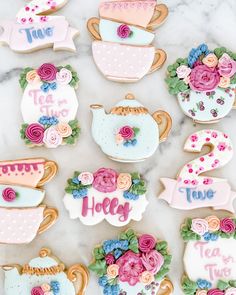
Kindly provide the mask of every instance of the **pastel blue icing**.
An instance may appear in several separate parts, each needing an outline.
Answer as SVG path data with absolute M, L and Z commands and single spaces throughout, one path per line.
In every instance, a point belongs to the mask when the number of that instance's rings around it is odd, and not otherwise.
M 0 207 L 11 208 L 22 208 L 33 207 L 37 206 L 42 203 L 43 200 L 45 196 L 45 192 L 46 191 L 37 189 L 20 186 L 10 185 L 1 185 L 0 183 Z M 8 202 L 3 199 L 2 194 L 3 190 L 7 188 L 11 188 L 13 189 L 18 193 L 18 197 L 13 201 L 12 202 Z
M 147 45 L 151 44 L 154 39 L 155 35 L 155 34 L 152 33 L 139 28 L 134 26 L 129 26 L 133 34 L 132 36 L 124 39 L 120 38 L 117 34 L 117 30 L 121 23 L 103 19 L 101 19 L 100 22 L 99 26 L 99 30 L 101 37 L 103 41 L 112 42 L 123 44 L 136 45 Z

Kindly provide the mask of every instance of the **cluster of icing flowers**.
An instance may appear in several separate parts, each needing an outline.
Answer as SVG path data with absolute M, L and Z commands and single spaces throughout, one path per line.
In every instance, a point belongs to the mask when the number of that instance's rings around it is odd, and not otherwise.
M 27 145 L 32 146 L 39 146 L 44 145 L 49 148 L 55 148 L 61 145 L 66 144 L 74 144 L 80 133 L 80 128 L 77 120 L 72 120 L 68 122 L 61 122 L 55 117 L 41 116 L 37 123 L 23 124 L 20 131 L 21 137 Z
M 77 73 L 73 69 L 70 65 L 63 66 L 57 67 L 50 63 L 46 63 L 42 65 L 37 69 L 29 68 L 24 69 L 21 74 L 19 82 L 22 89 L 25 89 L 28 84 L 34 85 L 35 84 L 41 83 L 41 90 L 46 93 L 52 90 L 56 90 L 58 84 L 63 85 L 69 85 L 72 87 L 76 88 L 79 80 Z
M 141 195 L 145 194 L 146 190 L 146 186 L 145 182 L 138 173 L 122 173 L 118 174 L 115 170 L 107 168 L 101 168 L 94 173 L 86 172 L 75 172 L 73 178 L 68 180 L 68 185 L 66 188 L 66 192 L 73 195 L 74 198 L 77 199 L 83 198 L 88 196 L 88 189 L 93 188 L 98 191 L 104 193 L 111 193 L 119 190 L 123 191 L 124 198 L 132 200 L 137 200 Z
M 19 195 L 19 193 L 18 193 L 13 189 L 9 187 L 5 188 L 2 192 L 2 197 L 4 201 L 9 202 L 14 202 Z
M 140 131 L 140 129 L 136 127 L 131 127 L 126 125 L 126 126 L 121 127 L 118 131 L 115 136 L 116 142 L 119 146 L 119 144 L 123 144 L 125 147 L 134 146 L 137 144 L 137 140 L 136 138 L 138 134 Z
M 197 48 L 191 50 L 188 58 L 184 59 L 178 59 L 175 64 L 168 66 L 168 76 L 166 80 L 171 94 L 177 94 L 191 90 L 199 92 L 205 92 L 211 94 L 218 87 L 225 89 L 229 88 L 231 84 L 236 84 L 236 55 L 225 48 L 216 48 L 213 52 L 209 51 L 207 45 L 203 44 Z
M 60 285 L 58 281 L 53 281 L 49 284 L 45 283 L 40 286 L 33 287 L 31 291 L 31 295 L 59 295 L 60 293 Z
M 232 237 L 236 239 L 236 219 L 232 218 L 228 218 L 228 217 L 221 219 L 215 216 L 209 216 L 204 219 L 199 218 L 191 219 L 187 219 L 185 224 L 183 225 L 181 230 L 181 234 L 184 240 L 200 240 L 202 239 L 206 241 L 215 241 L 220 237 L 224 238 L 228 238 Z
M 235 295 L 236 293 L 236 281 L 228 281 L 228 282 L 221 280 L 218 281 L 216 288 L 212 288 L 212 283 L 204 279 L 198 279 L 196 282 L 191 280 L 187 277 L 184 277 L 182 284 L 184 294 L 189 295 Z
M 146 234 L 138 236 L 131 230 L 121 233 L 121 234 L 118 240 L 107 240 L 101 246 L 94 249 L 94 257 L 95 261 L 88 267 L 99 276 L 99 284 L 103 289 L 103 295 L 116 295 L 123 294 L 123 291 L 120 289 L 119 282 L 123 282 L 127 283 L 131 286 L 134 286 L 139 283 L 143 284 L 143 286 L 152 286 L 156 281 L 159 282 L 167 274 L 169 265 L 171 261 L 171 257 L 168 253 L 166 242 L 158 242 L 153 236 Z

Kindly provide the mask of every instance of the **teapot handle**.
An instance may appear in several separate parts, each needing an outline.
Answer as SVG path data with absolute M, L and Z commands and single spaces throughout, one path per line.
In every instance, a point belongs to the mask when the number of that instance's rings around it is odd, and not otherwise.
M 158 295 L 169 295 L 173 294 L 174 288 L 172 282 L 167 278 L 165 278 L 161 283 L 160 288 L 157 294 Z
M 160 49 L 156 49 L 153 63 L 148 73 L 150 74 L 162 67 L 162 66 L 166 60 L 167 56 L 167 55 L 164 50 Z
M 88 20 L 87 25 L 88 30 L 91 34 L 95 40 L 101 40 L 101 37 L 99 33 L 99 25 L 100 21 L 99 18 L 93 17 Z
M 164 121 L 165 125 L 163 130 L 161 134 L 160 133 L 160 137 L 159 141 L 162 142 L 166 141 L 166 140 L 168 137 L 170 131 L 172 127 L 172 119 L 170 115 L 167 112 L 159 110 L 160 111 L 157 111 L 152 115 L 154 119 L 157 123 L 159 126 L 163 125 L 163 118 L 165 119 Z
M 76 294 L 77 295 L 84 295 L 85 293 L 86 288 L 88 284 L 89 278 L 89 273 L 87 269 L 84 265 L 80 264 L 75 264 L 68 269 L 67 274 L 68 279 L 75 284 L 81 276 L 81 286 L 78 290 Z
M 164 22 L 168 15 L 169 11 L 168 12 L 168 7 L 164 4 L 158 4 L 160 5 L 156 5 L 155 9 L 154 14 L 150 22 L 147 27 L 147 29 L 153 29 L 157 26 L 161 25 Z
M 43 177 L 39 182 L 37 186 L 40 187 L 44 185 L 44 184 L 48 182 L 56 175 L 58 168 L 57 164 L 53 161 L 46 161 L 44 165 L 44 168 L 45 172 Z
M 43 211 L 43 216 L 44 218 L 39 228 L 38 233 L 39 234 L 43 233 L 44 232 L 54 224 L 58 217 L 58 211 L 56 209 L 52 208 L 45 208 L 44 213 Z

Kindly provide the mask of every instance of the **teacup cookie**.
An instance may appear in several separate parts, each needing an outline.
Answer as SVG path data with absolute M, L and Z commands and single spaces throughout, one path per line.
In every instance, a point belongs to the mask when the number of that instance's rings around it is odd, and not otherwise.
M 68 180 L 68 184 L 65 190 L 66 194 L 63 201 L 66 208 L 69 212 L 72 219 L 79 218 L 84 225 L 94 225 L 99 223 L 105 219 L 111 224 L 115 226 L 123 226 L 128 224 L 131 220 L 140 221 L 148 203 L 146 199 L 146 183 L 140 176 L 138 173 L 119 173 L 112 169 L 108 168 L 101 168 L 94 173 L 86 172 L 75 172 L 72 178 Z
M 73 40 L 78 33 L 77 29 L 70 27 L 68 22 L 64 16 L 49 15 L 55 12 L 66 4 L 67 0 L 33 0 L 24 5 L 17 14 L 15 21 L 6 20 L 0 21 L 0 28 L 3 28 L 2 33 L 0 30 L 0 43 L 7 45 L 14 51 L 21 53 L 30 52 L 49 47 L 53 47 L 54 50 L 59 50 L 76 51 L 75 45 Z
M 185 114 L 196 122 L 201 123 L 214 123 L 225 117 L 235 106 L 236 76 L 236 54 L 223 47 L 217 48 L 212 51 L 208 49 L 207 45 L 203 44 L 197 48 L 192 50 L 187 58 L 180 58 L 172 65 L 168 66 L 168 72 L 166 81 L 169 89 L 170 94 L 176 95 L 180 106 L 182 110 Z
M 89 274 L 87 268 L 81 264 L 76 264 L 67 269 L 65 265 L 56 257 L 52 256 L 51 251 L 46 248 L 42 248 L 39 254 L 39 257 L 32 259 L 29 263 L 22 266 L 15 264 L 1 266 L 5 273 L 5 280 L 4 295 L 23 295 L 27 294 L 36 295 L 84 295 L 86 290 L 89 278 Z
M 24 69 L 20 76 L 20 86 L 24 92 L 21 104 L 21 110 L 24 122 L 20 131 L 21 137 L 25 142 L 28 147 L 40 146 L 44 146 L 48 148 L 55 148 L 61 145 L 69 144 L 68 145 L 74 144 L 78 139 L 80 132 L 80 128 L 76 117 L 78 106 L 78 102 L 75 89 L 77 89 L 79 79 L 76 73 L 70 65 L 57 67 L 52 64 L 45 63 L 37 69 L 29 68 Z
M 173 293 L 173 286 L 170 280 L 165 277 L 168 274 L 172 256 L 169 254 L 168 247 L 166 242 L 157 240 L 154 236 L 147 234 L 139 235 L 130 229 L 125 232 L 122 232 L 118 238 L 104 241 L 100 246 L 95 247 L 93 253 L 94 261 L 90 264 L 89 269 L 95 273 L 99 277 L 98 282 L 101 290 L 100 294 L 125 295 L 135 295 L 139 294 L 152 295 L 164 294 L 169 295 Z
M 213 177 L 206 175 L 206 172 L 217 169 L 226 165 L 233 158 L 233 149 L 232 142 L 228 135 L 222 132 L 209 129 L 196 132 L 190 135 L 185 143 L 184 150 L 188 152 L 197 153 L 201 153 L 203 146 L 210 146 L 210 152 L 193 160 L 186 164 L 180 171 L 176 180 L 168 178 L 160 178 L 165 187 L 165 191 L 160 195 L 160 199 L 167 201 L 171 207 L 184 210 L 188 210 L 206 207 L 212 207 L 216 210 L 222 209 L 234 213 L 233 201 L 236 197 L 236 193 L 232 191 L 227 179 Z M 200 175 L 204 172 L 204 176 Z
M 193 219 L 189 218 L 186 220 L 181 229 L 181 234 L 183 239 L 186 243 L 184 258 L 185 275 L 183 276 L 182 283 L 183 292 L 187 295 L 231 295 L 236 293 L 236 254 L 235 250 L 236 244 L 236 221 L 234 217 L 229 217 L 219 218 L 215 216 L 209 216 L 203 219 L 199 218 Z
M 102 105 L 96 104 L 90 106 L 93 114 L 92 131 L 92 135 L 95 141 L 106 155 L 113 160 L 121 162 L 140 162 L 150 157 L 154 154 L 160 143 L 166 140 L 172 126 L 172 121 L 170 115 L 163 111 L 157 111 L 151 115 L 146 107 L 137 101 L 132 94 L 128 94 L 124 99 L 111 109 L 110 113 L 106 113 Z

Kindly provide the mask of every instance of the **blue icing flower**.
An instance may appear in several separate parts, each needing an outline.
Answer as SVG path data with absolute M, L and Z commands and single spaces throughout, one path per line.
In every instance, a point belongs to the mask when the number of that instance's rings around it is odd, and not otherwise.
M 80 182 L 78 178 L 76 177 L 75 176 L 72 180 L 73 183 L 75 184 L 79 184 Z
M 119 295 L 120 289 L 119 285 L 112 285 L 111 288 L 112 286 L 111 290 L 112 288 L 112 295 Z
M 72 194 L 74 198 L 75 199 L 79 199 L 83 198 L 87 196 L 88 191 L 85 187 L 84 189 L 73 190 L 72 193 Z
M 104 285 L 103 294 L 106 295 L 113 295 L 112 290 L 112 286 L 110 285 L 106 285 L 105 287 Z
M 122 240 L 121 243 L 120 247 L 121 249 L 126 251 L 126 249 L 127 251 L 129 247 L 129 243 L 128 240 Z
M 117 259 L 122 255 L 122 251 L 118 249 L 117 248 L 114 252 L 114 256 L 116 260 Z
M 219 236 L 216 234 L 212 233 L 211 236 L 211 241 L 215 241 L 218 240 Z
M 188 64 L 189 64 L 191 68 L 193 65 L 199 58 L 202 54 L 207 55 L 210 53 L 206 44 L 202 44 L 197 47 L 198 48 L 193 48 L 190 52 L 188 59 Z
M 52 289 L 54 295 L 55 295 L 59 294 L 60 290 L 60 283 L 57 281 L 52 281 L 50 285 L 51 285 L 51 289 Z
M 202 279 L 198 279 L 196 283 L 197 283 L 198 288 L 203 289 L 209 289 L 213 286 L 212 285 L 209 281 Z
M 139 195 L 134 194 L 128 191 L 125 191 L 123 194 L 123 195 L 125 199 L 134 200 L 138 200 L 139 199 Z
M 133 139 L 131 143 L 134 147 L 137 143 L 137 139 Z
M 38 122 L 43 125 L 50 125 L 48 126 L 53 125 L 57 125 L 59 122 L 57 118 L 53 116 L 54 117 L 45 116 L 43 116 L 39 118 Z
M 211 234 L 208 232 L 203 235 L 205 241 L 210 241 L 211 239 Z
M 50 84 L 45 82 L 45 83 L 42 84 L 40 88 L 42 91 L 46 93 L 49 92 L 50 88 Z
M 107 276 L 103 276 L 99 278 L 98 282 L 101 287 L 103 287 L 107 285 L 108 281 Z
M 51 90 L 56 90 L 57 89 L 57 85 L 56 82 L 52 82 L 50 85 Z

